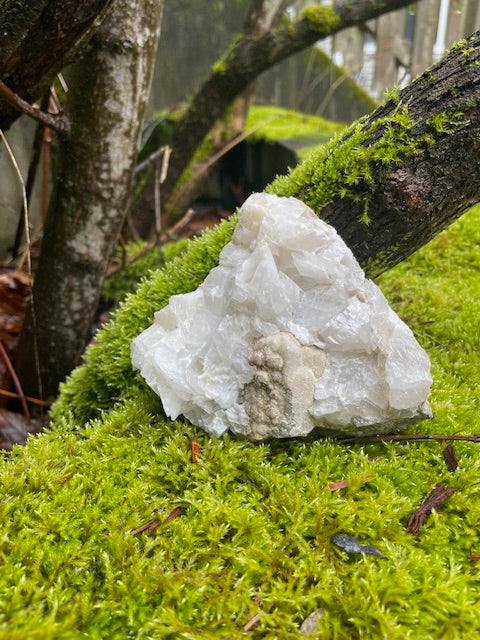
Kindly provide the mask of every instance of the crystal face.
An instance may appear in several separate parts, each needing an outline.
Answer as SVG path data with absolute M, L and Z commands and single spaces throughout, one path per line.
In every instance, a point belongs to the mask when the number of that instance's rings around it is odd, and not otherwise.
M 132 341 L 132 362 L 162 401 L 166 414 L 174 419 L 181 414 L 195 424 L 218 436 L 229 430 L 253 439 L 304 436 L 312 432 L 328 435 L 365 435 L 397 431 L 413 422 L 432 416 L 428 400 L 431 379 L 429 358 L 412 333 L 389 306 L 380 289 L 366 277 L 351 252 L 333 228 L 321 220 L 300 200 L 255 193 L 242 206 L 232 240 L 222 249 L 219 262 L 198 289 L 188 294 L 172 296 L 167 306 L 155 314 L 154 324 Z

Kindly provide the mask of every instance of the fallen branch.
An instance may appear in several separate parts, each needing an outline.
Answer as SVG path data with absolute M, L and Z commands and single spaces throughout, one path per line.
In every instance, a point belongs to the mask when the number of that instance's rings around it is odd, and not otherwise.
M 468 435 L 451 435 L 429 434 L 413 434 L 409 435 L 401 434 L 393 434 L 391 435 L 363 436 L 341 439 L 337 440 L 338 444 L 354 444 L 378 442 L 399 441 L 409 441 L 423 440 L 446 441 L 455 440 L 464 441 L 468 441 L 476 443 L 480 443 L 480 434 Z
M 0 80 L 0 96 L 13 107 L 32 118 L 40 122 L 45 126 L 51 128 L 60 134 L 68 133 L 68 125 L 66 120 L 61 117 L 55 117 L 24 100 L 2 82 Z

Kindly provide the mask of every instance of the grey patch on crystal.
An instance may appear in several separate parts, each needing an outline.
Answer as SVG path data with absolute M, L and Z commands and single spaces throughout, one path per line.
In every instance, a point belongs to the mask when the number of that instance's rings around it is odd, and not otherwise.
M 244 386 L 239 395 L 239 403 L 243 405 L 249 420 L 247 436 L 257 439 L 268 437 L 289 437 L 310 432 L 315 426 L 309 410 L 313 402 L 316 381 L 320 378 L 324 370 L 326 361 L 324 351 L 317 347 L 302 344 L 289 332 L 279 332 L 266 337 L 254 340 L 249 358 L 249 363 L 253 370 L 252 380 Z

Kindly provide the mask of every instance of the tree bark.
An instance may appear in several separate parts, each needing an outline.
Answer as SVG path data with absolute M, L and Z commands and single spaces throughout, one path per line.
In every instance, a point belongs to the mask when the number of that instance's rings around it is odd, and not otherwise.
M 74 70 L 66 110 L 71 126 L 71 134 L 60 142 L 59 170 L 45 229 L 41 255 L 33 291 L 34 305 L 26 320 L 17 357 L 17 368 L 25 393 L 36 396 L 39 392 L 35 359 L 38 354 L 42 396 L 47 399 L 56 393 L 58 385 L 78 362 L 87 340 L 110 255 L 116 241 L 129 200 L 143 117 L 150 86 L 163 6 L 160 0 L 115 0 L 105 21 L 93 36 L 87 51 Z
M 267 189 L 280 195 L 297 197 L 313 208 L 320 217 L 333 225 L 353 252 L 369 276 L 373 277 L 399 263 L 431 239 L 480 200 L 480 30 L 470 38 L 456 44 L 445 58 L 372 113 L 370 117 L 354 125 L 338 140 L 331 143 L 317 155 L 295 169 L 286 177 L 278 179 Z
M 374 0 L 344 0 L 335 3 L 332 7 L 314 7 L 318 12 L 317 16 L 305 10 L 300 19 L 293 23 L 278 26 L 265 32 L 244 35 L 234 42 L 226 56 L 213 66 L 213 73 L 193 98 L 184 116 L 179 121 L 174 130 L 171 142 L 172 150 L 168 175 L 162 190 L 167 211 L 169 207 L 168 200 L 176 183 L 188 165 L 196 150 L 217 119 L 221 117 L 228 106 L 255 79 L 266 69 L 322 39 L 341 30 L 377 17 L 385 13 L 407 6 L 417 0 L 385 0 L 381 2 Z
M 8 0 L 0 5 L 0 23 L 2 27 L 2 41 L 0 61 L 0 79 L 14 92 L 29 103 L 38 99 L 53 82 L 57 73 L 78 53 L 80 47 L 86 43 L 94 28 L 105 15 L 113 0 L 82 0 L 78 2 L 71 0 L 25 0 L 21 2 L 14 0 Z M 6 130 L 21 113 L 7 103 L 0 100 L 0 128 Z

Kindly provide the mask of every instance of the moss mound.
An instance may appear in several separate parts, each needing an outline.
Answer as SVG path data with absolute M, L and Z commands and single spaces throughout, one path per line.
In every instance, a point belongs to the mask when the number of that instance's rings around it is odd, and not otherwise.
M 299 144 L 298 154 L 302 159 L 310 152 L 326 142 L 345 128 L 344 124 L 330 121 L 320 117 L 276 106 L 270 106 L 252 105 L 249 109 L 247 119 L 244 127 L 245 131 L 252 131 L 248 138 L 249 141 L 262 140 L 269 142 L 275 142 L 283 140 L 295 140 L 304 145 Z
M 76 371 L 56 406 L 57 424 L 4 458 L 0 466 L 1 510 L 0 636 L 11 640 L 101 638 L 124 639 L 197 638 L 285 638 L 314 637 L 342 639 L 473 639 L 479 636 L 480 565 L 468 557 L 480 554 L 478 523 L 480 519 L 480 451 L 476 443 L 454 443 L 460 467 L 451 474 L 444 463 L 441 442 L 396 443 L 347 447 L 328 440 L 250 443 L 226 436 L 218 441 L 186 423 L 165 421 L 159 413 L 160 403 L 129 370 L 126 345 L 177 289 L 194 288 L 213 265 L 235 224 L 231 220 L 189 246 L 189 262 L 179 257 L 142 284 L 100 336 L 98 345 L 90 350 L 89 364 Z M 379 282 L 396 311 L 406 319 L 431 357 L 434 377 L 432 400 L 435 418 L 411 430 L 435 433 L 478 432 L 480 350 L 478 281 L 480 264 L 480 210 L 478 206 L 417 254 L 382 277 Z M 405 530 L 405 519 L 439 481 L 458 489 L 438 512 L 433 512 L 416 538 Z M 331 543 L 331 536 L 341 531 L 354 535 L 364 544 L 374 544 L 387 558 L 363 555 L 349 556 Z M 122 400 L 81 428 L 78 416 L 100 398 L 110 405 L 109 389 Z M 318 632 L 305 637 L 299 630 L 301 622 L 316 609 L 323 609 Z M 131 531 L 158 517 L 161 522 L 150 535 Z M 197 438 L 202 452 L 199 463 L 191 463 L 191 439 Z M 329 484 L 348 479 L 348 487 L 336 490 Z M 77 418 L 68 417 L 69 404 L 77 410 Z

